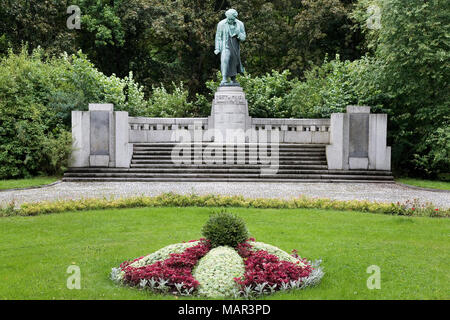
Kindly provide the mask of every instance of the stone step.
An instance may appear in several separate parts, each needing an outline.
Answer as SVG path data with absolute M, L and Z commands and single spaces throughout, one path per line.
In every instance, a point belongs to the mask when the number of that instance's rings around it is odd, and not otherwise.
M 170 155 L 133 155 L 132 160 L 170 160 L 175 161 L 179 160 L 180 161 L 184 159 L 184 157 L 173 157 Z M 313 160 L 326 161 L 326 156 L 312 156 L 302 155 L 300 156 L 281 156 L 277 157 L 280 161 L 299 160 Z M 247 160 L 250 158 L 248 155 L 242 155 L 234 154 L 232 158 L 226 155 L 222 155 L 221 159 L 226 160 L 227 158 L 238 159 L 243 158 Z M 251 157 L 254 159 L 268 160 L 272 160 L 271 155 L 267 156 L 259 156 Z M 194 159 L 194 155 L 186 155 L 186 158 L 190 159 Z M 211 157 L 214 158 L 214 155 Z
M 170 149 L 176 146 L 184 148 L 207 148 L 205 147 L 214 148 L 226 148 L 224 149 L 232 148 L 245 149 L 272 148 L 272 146 L 269 142 L 268 144 L 239 145 L 225 144 L 184 144 L 162 145 L 140 145 L 134 144 L 132 149 L 139 150 L 145 150 L 149 149 L 154 150 L 163 150 Z M 321 150 L 326 148 L 326 145 L 316 145 L 312 144 L 306 145 L 297 144 L 289 145 L 279 144 L 277 145 L 273 145 L 273 147 L 278 147 L 278 149 L 290 150 L 294 150 L 298 149 L 303 150 L 313 150 L 317 149 Z
M 261 144 L 216 144 L 218 145 L 208 143 L 198 144 L 189 144 L 163 143 L 147 144 L 139 143 L 133 143 L 133 150 L 145 150 L 149 149 L 153 150 L 158 149 L 164 150 L 170 148 L 172 148 L 176 146 L 186 148 L 193 148 L 200 145 L 202 148 L 209 147 L 223 147 L 227 148 L 231 147 L 236 148 L 247 148 L 245 149 L 254 148 L 252 149 L 261 147 Z M 315 149 L 325 149 L 326 145 L 322 144 L 287 144 L 283 143 L 277 145 L 279 149 L 285 149 L 289 150 L 294 149 L 308 149 L 306 150 Z M 271 144 L 267 143 L 264 147 L 271 148 Z
M 327 165 L 327 161 L 315 160 L 303 160 L 305 161 L 300 160 L 296 161 L 297 160 L 281 160 L 277 162 L 282 165 L 289 165 L 287 164 L 294 165 Z M 151 165 L 158 164 L 175 164 L 182 163 L 181 161 L 177 163 L 175 163 L 171 160 L 132 160 L 130 165 L 141 164 Z M 239 162 L 235 160 L 232 164 L 245 164 L 250 163 L 247 161 L 244 163 L 239 163 Z M 189 164 L 196 164 L 194 160 L 191 160 L 191 163 L 186 163 Z M 224 160 L 223 164 L 227 164 Z M 204 161 L 201 163 L 206 164 Z
M 128 178 L 126 177 L 135 178 L 231 178 L 237 178 L 241 179 L 246 178 L 251 178 L 270 179 L 274 178 L 283 179 L 331 179 L 329 180 L 337 179 L 356 180 L 360 179 L 367 180 L 392 180 L 392 176 L 352 175 L 313 174 L 282 174 L 264 175 L 260 173 L 181 173 L 107 173 L 102 173 L 98 172 L 94 173 L 83 173 L 79 172 L 77 173 L 69 173 L 63 177 L 83 177 L 106 178 Z
M 135 169 L 136 168 L 175 168 L 173 167 L 182 168 L 196 168 L 194 167 L 203 168 L 209 167 L 212 168 L 220 168 L 224 167 L 237 168 L 248 168 L 252 167 L 259 168 L 263 165 L 254 165 L 246 164 L 242 165 L 236 164 L 229 164 L 231 165 L 223 164 L 212 165 L 202 164 L 182 164 L 164 163 L 166 164 L 160 163 L 156 163 L 154 164 L 131 164 L 131 168 Z M 327 165 L 297 165 L 281 164 L 277 167 L 282 168 L 307 169 L 328 169 Z
M 287 156 L 306 155 L 316 155 L 323 156 L 326 154 L 325 151 L 298 151 L 300 152 L 294 151 L 279 151 L 278 154 Z M 169 149 L 165 151 L 134 151 L 133 154 L 141 156 L 150 155 L 171 155 L 173 149 Z M 264 153 L 259 151 L 254 151 L 250 152 L 247 150 L 243 151 L 240 150 L 232 152 L 235 154 L 245 154 L 247 155 L 251 153 L 255 154 Z M 193 154 L 199 151 L 194 151 L 193 149 L 185 153 L 189 154 Z M 269 148 L 265 153 L 271 154 L 272 153 Z M 221 154 L 226 154 L 229 150 L 224 150 Z M 184 151 L 179 150 L 178 153 L 184 154 Z M 204 153 L 203 149 L 201 152 Z
M 239 168 L 228 167 L 220 168 L 211 166 L 211 167 L 203 167 L 183 168 L 178 167 L 162 168 L 133 168 L 129 169 L 125 168 L 71 168 L 66 172 L 67 174 L 78 173 L 128 173 L 132 174 L 137 173 L 212 173 L 221 173 L 225 172 L 238 173 L 259 173 L 262 169 L 256 166 Z M 280 169 L 277 173 L 284 174 L 326 174 L 345 175 L 343 174 L 352 175 L 381 175 L 390 176 L 393 174 L 389 171 L 374 171 L 352 170 L 310 170 Z
M 344 177 L 337 179 L 282 179 L 276 178 L 272 179 L 262 178 L 253 179 L 243 178 L 162 178 L 164 177 L 156 178 L 104 178 L 82 177 L 64 177 L 62 181 L 69 182 L 256 182 L 254 183 L 262 182 L 285 183 L 353 183 L 351 184 L 360 183 L 396 183 L 392 180 L 364 180 L 363 178 L 359 180 L 349 180 Z

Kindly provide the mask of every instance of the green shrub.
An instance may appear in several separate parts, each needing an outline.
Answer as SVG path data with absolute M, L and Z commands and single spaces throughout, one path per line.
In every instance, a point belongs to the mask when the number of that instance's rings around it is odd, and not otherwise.
M 372 112 L 378 112 L 383 111 L 383 104 L 385 97 L 377 84 L 374 80 L 377 76 L 377 63 L 373 59 L 366 57 L 352 62 L 348 61 L 341 61 L 339 55 L 336 55 L 335 59 L 330 61 L 326 59 L 322 65 L 313 67 L 313 69 L 306 72 L 304 81 L 296 83 L 286 99 L 292 110 L 291 116 L 297 118 L 329 118 L 332 113 L 336 113 L 345 112 L 347 105 L 370 105 Z
M 46 57 L 41 49 L 36 49 L 29 55 L 25 46 L 20 53 L 14 54 L 11 50 L 0 62 L 0 179 L 28 177 L 40 174 L 60 174 L 67 165 L 67 161 L 71 151 L 71 110 L 87 110 L 89 103 L 114 103 L 115 109 L 129 111 L 131 115 L 141 115 L 146 109 L 146 104 L 141 87 L 134 82 L 131 74 L 123 80 L 113 75 L 108 77 L 97 70 L 81 52 L 72 56 L 63 55 L 57 58 Z
M 210 241 L 212 247 L 227 246 L 234 247 L 248 239 L 249 235 L 244 221 L 239 217 L 230 213 L 222 211 L 211 215 L 209 219 L 202 229 L 203 236 Z
M 153 87 L 152 94 L 149 99 L 149 104 L 147 109 L 145 112 L 145 116 L 152 117 L 186 117 L 191 116 L 191 111 L 193 108 L 193 103 L 188 101 L 189 93 L 187 89 L 185 89 L 182 83 L 178 86 L 172 83 L 173 89 L 170 93 L 162 84 L 161 87 Z
M 267 73 L 266 75 L 258 77 L 252 77 L 247 74 L 238 78 L 238 80 L 243 88 L 249 104 L 249 112 L 251 116 L 259 118 L 288 118 L 292 116 L 291 106 L 287 100 L 287 96 L 297 82 L 297 79 L 289 80 L 290 70 L 285 70 L 281 73 L 273 70 L 271 74 Z
M 357 211 L 395 215 L 446 217 L 450 217 L 450 208 L 439 209 L 428 203 L 422 205 L 416 202 L 394 203 L 371 202 L 364 200 L 349 200 L 345 201 L 328 199 L 310 198 L 303 196 L 289 200 L 260 198 L 250 199 L 238 196 L 205 195 L 201 196 L 193 194 L 187 195 L 182 195 L 171 193 L 166 193 L 154 197 L 142 196 L 128 198 L 108 199 L 91 198 L 76 200 L 43 201 L 36 203 L 24 203 L 19 207 L 13 202 L 6 208 L 0 208 L 0 216 L 9 216 L 13 215 L 30 216 L 71 211 L 97 210 L 104 209 L 150 207 L 223 207 L 241 207 L 245 208 L 278 209 L 286 208 L 293 209 L 299 208 L 308 209 L 314 208 L 347 211 Z
M 450 173 L 450 124 L 443 124 L 442 127 L 438 127 L 425 137 L 424 142 L 417 146 L 416 152 L 414 155 L 414 163 L 418 171 L 423 172 L 428 176 L 441 176 L 444 181 L 444 177 Z
M 250 116 L 258 118 L 287 118 L 292 117 L 292 106 L 287 99 L 289 93 L 299 80 L 295 79 L 289 79 L 291 74 L 289 70 L 285 70 L 281 73 L 274 70 L 272 72 L 262 76 L 253 77 L 249 74 L 241 75 L 237 75 L 237 80 L 240 84 L 245 92 L 248 103 Z M 206 85 L 212 95 L 216 92 L 222 77 L 218 71 L 216 80 L 207 82 Z

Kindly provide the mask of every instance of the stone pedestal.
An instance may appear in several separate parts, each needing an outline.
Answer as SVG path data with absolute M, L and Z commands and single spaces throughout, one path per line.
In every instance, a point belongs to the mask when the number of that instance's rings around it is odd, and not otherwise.
M 112 104 L 89 104 L 89 111 L 72 111 L 72 129 L 73 149 L 70 161 L 70 167 L 118 167 L 126 168 L 130 166 L 132 150 L 132 146 L 129 142 L 129 135 L 128 112 L 114 112 Z
M 211 115 L 208 119 L 208 128 L 214 130 L 214 141 L 218 142 L 223 141 L 233 141 L 242 139 L 244 136 L 244 141 L 239 142 L 246 142 L 245 133 L 247 130 L 251 128 L 251 117 L 249 117 L 248 108 L 248 104 L 243 89 L 239 86 L 220 86 L 215 94 L 215 97 L 213 101 Z
M 386 146 L 387 130 L 387 114 L 370 114 L 370 107 L 348 106 L 347 113 L 336 113 L 331 115 L 331 123 L 330 144 L 326 150 L 327 155 L 328 169 L 341 170 L 391 170 L 391 148 Z

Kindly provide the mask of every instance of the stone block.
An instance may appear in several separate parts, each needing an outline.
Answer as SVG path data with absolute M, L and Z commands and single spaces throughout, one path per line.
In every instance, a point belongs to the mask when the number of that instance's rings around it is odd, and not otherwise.
M 367 157 L 363 158 L 354 157 L 350 157 L 349 160 L 349 169 L 358 170 L 368 170 L 369 168 L 369 160 Z
M 89 111 L 110 111 L 110 112 L 114 111 L 113 104 L 89 104 Z
M 110 117 L 109 112 L 99 111 L 90 111 L 90 155 L 109 155 L 110 149 L 109 138 L 110 140 Z
M 368 106 L 347 106 L 346 111 L 348 113 L 363 113 L 370 114 L 370 107 Z
M 368 157 L 369 137 L 369 114 L 361 113 L 354 113 L 349 115 L 349 156 L 359 158 Z
M 238 86 L 234 86 L 230 87 L 226 86 L 222 86 L 217 89 L 211 112 L 211 115 L 208 119 L 208 128 L 211 130 L 217 130 L 221 135 L 224 140 L 227 140 L 227 130 L 231 130 L 229 134 L 234 135 L 233 131 L 244 132 L 251 128 L 251 119 L 248 114 L 248 105 L 242 88 Z
M 89 112 L 81 111 L 72 111 L 72 145 L 73 150 L 70 157 L 69 162 L 70 167 L 89 167 L 90 143 L 90 119 Z
M 90 167 L 108 167 L 109 165 L 110 158 L 109 155 L 92 155 L 89 157 Z
M 118 111 L 120 112 L 115 112 L 115 163 L 115 167 L 122 168 L 126 168 L 130 167 L 131 159 L 132 154 L 130 154 L 129 133 L 128 126 L 129 128 L 128 119 L 128 112 Z
M 345 127 L 344 122 L 346 115 L 342 113 L 335 113 L 331 115 L 330 136 L 330 144 L 326 148 L 326 152 L 328 167 L 328 169 L 333 170 L 339 170 L 344 169 L 344 133 Z

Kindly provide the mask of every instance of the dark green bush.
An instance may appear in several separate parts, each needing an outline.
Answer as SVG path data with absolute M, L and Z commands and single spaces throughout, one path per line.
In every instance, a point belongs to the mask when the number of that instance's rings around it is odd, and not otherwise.
M 113 76 L 107 77 L 96 69 L 82 53 L 73 56 L 47 57 L 41 49 L 36 49 L 29 55 L 25 46 L 20 53 L 15 54 L 11 51 L 0 60 L 0 179 L 28 177 L 40 174 L 61 174 L 67 165 L 67 161 L 71 151 L 70 119 L 72 110 L 87 110 L 88 103 L 113 103 L 116 110 L 130 111 L 130 115 L 141 115 L 146 109 L 146 104 L 143 98 L 142 88 L 134 82 L 131 74 L 123 79 Z
M 248 231 L 243 220 L 235 215 L 227 212 L 222 211 L 211 215 L 209 219 L 202 229 L 203 236 L 211 242 L 212 247 L 225 246 L 235 247 L 239 244 L 247 240 L 249 236 Z

